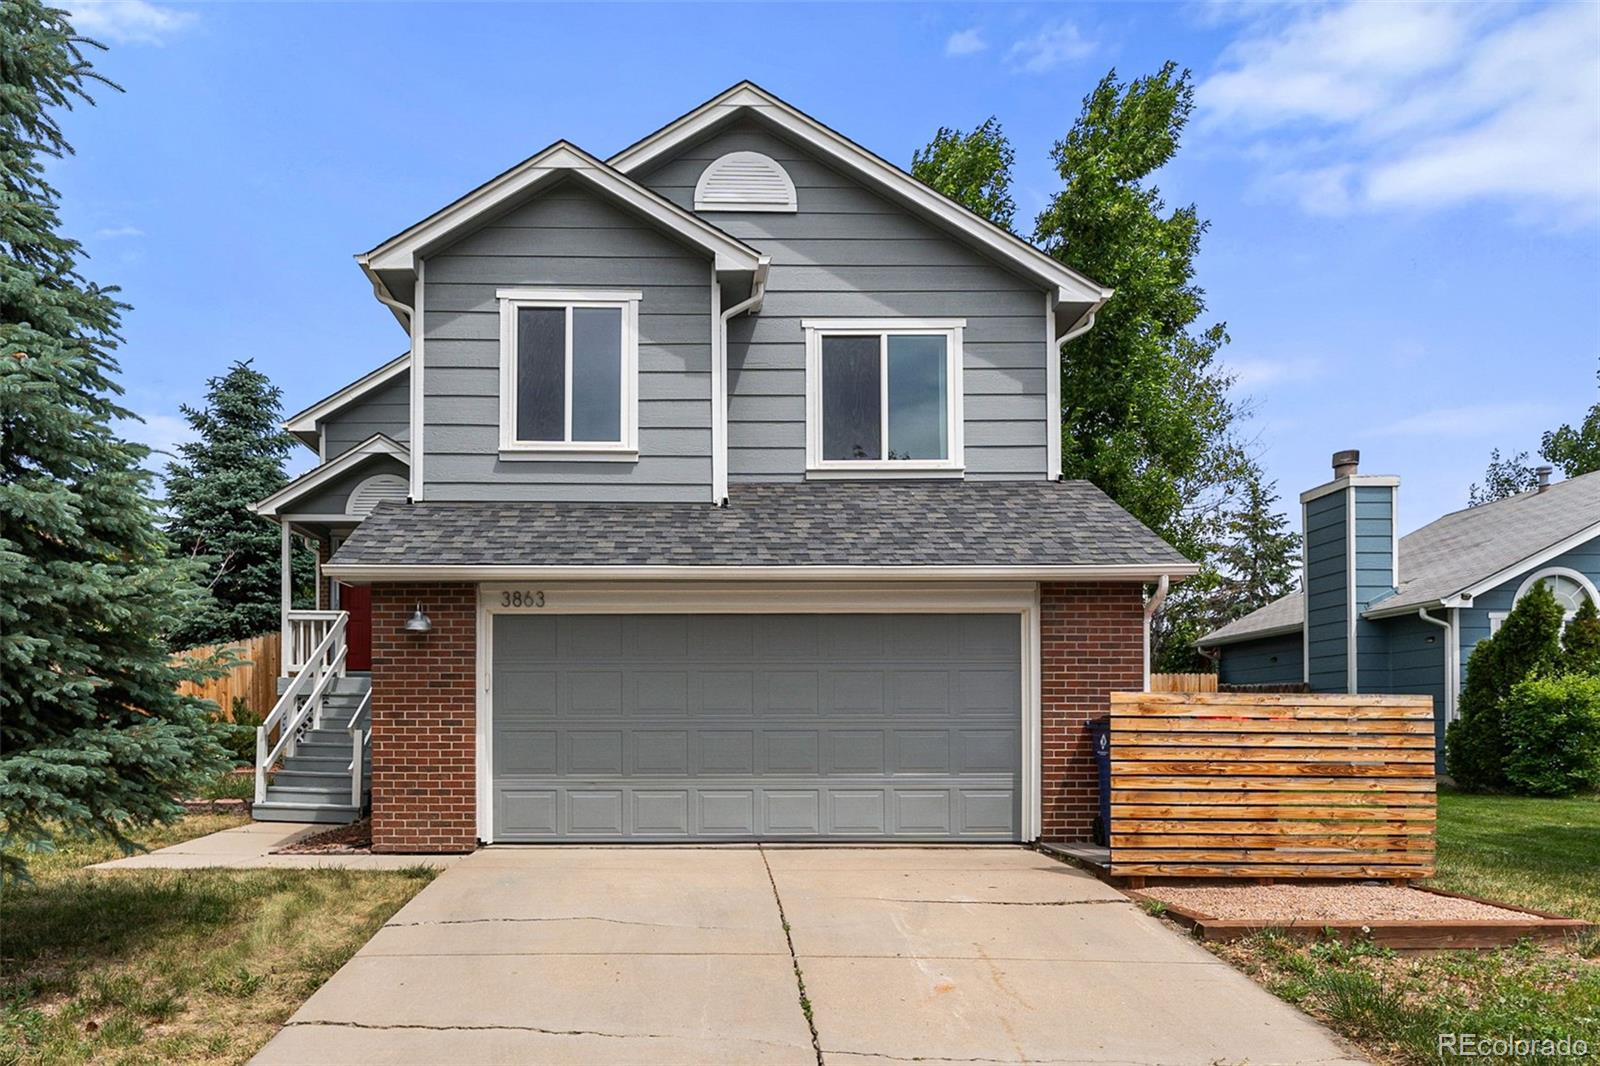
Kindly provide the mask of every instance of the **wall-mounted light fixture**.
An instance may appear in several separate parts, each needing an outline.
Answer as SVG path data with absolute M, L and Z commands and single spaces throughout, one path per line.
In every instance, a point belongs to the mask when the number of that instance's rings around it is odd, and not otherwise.
M 429 633 L 432 627 L 431 619 L 426 615 L 419 604 L 413 614 L 404 625 L 404 631 L 412 633 Z
M 1425 638 L 1425 643 L 1431 645 L 1436 643 L 1436 636 L 1430 635 Z

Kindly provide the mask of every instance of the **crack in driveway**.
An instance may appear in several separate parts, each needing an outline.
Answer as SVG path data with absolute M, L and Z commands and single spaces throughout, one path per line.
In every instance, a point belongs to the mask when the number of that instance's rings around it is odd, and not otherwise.
M 816 1058 L 817 1066 L 825 1066 L 814 1017 L 812 1005 L 807 994 L 804 978 L 794 946 L 789 923 L 785 914 L 781 897 L 765 851 L 758 842 L 757 847 L 771 885 L 796 979 L 801 1009 L 807 1024 Z

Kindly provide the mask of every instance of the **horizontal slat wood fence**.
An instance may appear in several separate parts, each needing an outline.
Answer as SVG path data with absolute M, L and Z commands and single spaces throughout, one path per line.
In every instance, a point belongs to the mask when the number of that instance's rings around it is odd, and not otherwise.
M 1185 693 L 1189 692 L 1206 693 L 1218 691 L 1218 675 L 1214 673 L 1151 673 L 1150 678 L 1150 691 L 1160 693 Z
M 238 697 L 244 697 L 257 715 L 264 716 L 270 712 L 277 699 L 277 682 L 280 670 L 281 637 L 277 631 L 229 644 L 205 646 L 187 650 L 178 654 L 175 658 L 205 657 L 224 647 L 231 647 L 240 661 L 227 675 L 198 683 L 186 682 L 179 685 L 179 693 L 215 701 L 222 719 L 233 721 L 233 700 Z
M 1116 876 L 1244 878 L 1422 878 L 1434 870 L 1435 790 L 1433 708 L 1428 696 L 1112 693 L 1111 700 L 1110 872 Z

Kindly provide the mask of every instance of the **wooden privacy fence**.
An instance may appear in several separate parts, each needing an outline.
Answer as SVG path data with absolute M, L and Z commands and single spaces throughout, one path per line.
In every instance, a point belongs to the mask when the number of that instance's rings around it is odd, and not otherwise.
M 1422 878 L 1433 873 L 1435 814 L 1433 702 L 1426 696 L 1112 693 L 1110 729 L 1110 873 L 1117 876 L 1248 878 Z
M 264 716 L 271 711 L 277 700 L 277 682 L 280 670 L 280 633 L 273 632 L 233 643 L 199 647 L 180 652 L 176 658 L 205 657 L 222 648 L 233 648 L 239 661 L 227 675 L 199 683 L 187 682 L 180 684 L 179 693 L 215 701 L 223 719 L 233 721 L 233 699 L 243 697 L 258 715 Z
M 1214 673 L 1151 673 L 1150 678 L 1150 691 L 1160 693 L 1206 693 L 1218 691 L 1218 675 Z

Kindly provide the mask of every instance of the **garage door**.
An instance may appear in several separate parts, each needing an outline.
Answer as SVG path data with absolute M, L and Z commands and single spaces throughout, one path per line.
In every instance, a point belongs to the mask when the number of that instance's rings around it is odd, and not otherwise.
M 1016 840 L 1020 830 L 1020 624 L 1018 615 L 492 615 L 491 689 L 493 838 L 499 841 L 854 838 Z

